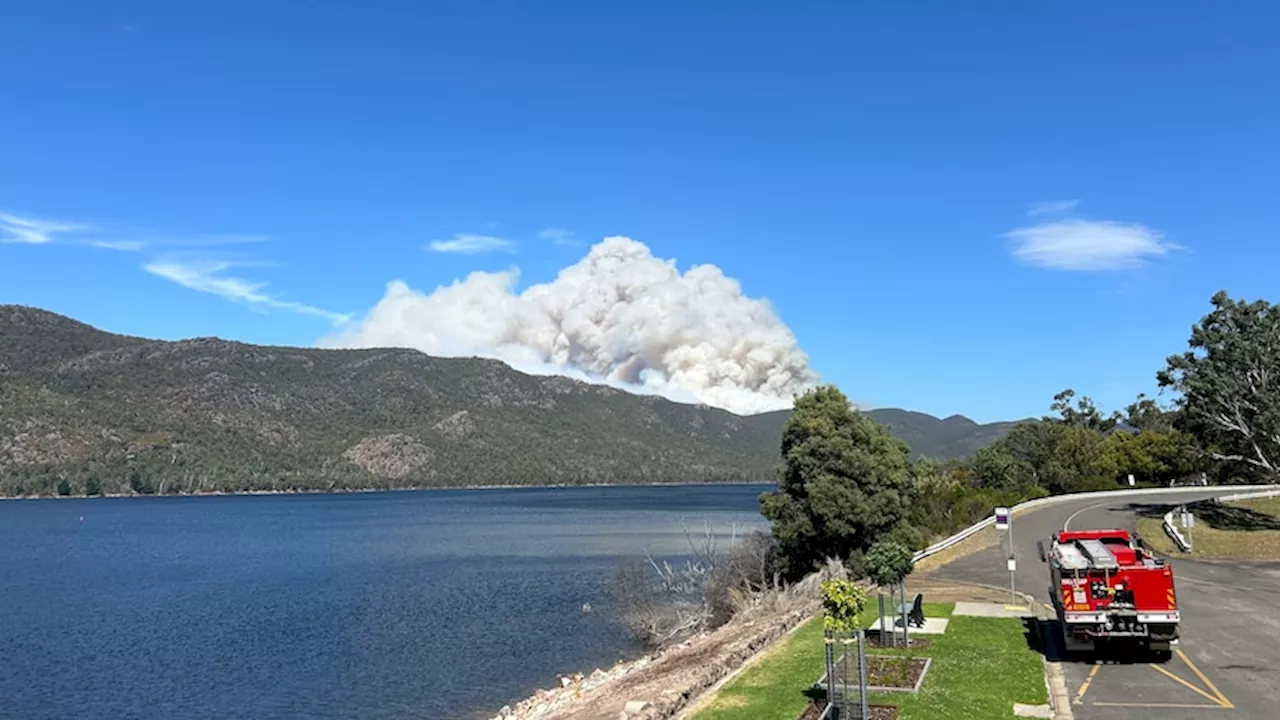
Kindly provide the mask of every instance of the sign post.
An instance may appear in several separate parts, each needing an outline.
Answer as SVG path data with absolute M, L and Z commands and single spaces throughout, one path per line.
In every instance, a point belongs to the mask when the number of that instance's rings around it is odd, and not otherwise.
M 995 527 L 1001 531 L 1006 531 L 1008 549 L 1007 566 L 1010 576 L 1011 605 L 1017 604 L 1015 582 L 1016 562 L 1012 537 L 1011 518 L 1010 508 L 998 506 L 995 510 Z
M 1181 515 L 1181 519 L 1183 527 L 1186 531 L 1186 538 L 1189 550 L 1193 550 L 1193 545 L 1192 536 L 1190 530 L 1194 527 L 1195 521 L 1194 513 L 1189 511 L 1184 507 Z

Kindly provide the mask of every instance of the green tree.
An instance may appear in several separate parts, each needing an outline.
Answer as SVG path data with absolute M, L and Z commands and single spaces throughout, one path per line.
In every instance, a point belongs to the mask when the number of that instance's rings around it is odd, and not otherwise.
M 824 618 L 824 629 L 839 633 L 854 633 L 861 628 L 860 616 L 866 605 L 866 592 L 854 582 L 849 580 L 831 579 L 821 583 L 821 591 L 823 596 Z
M 1126 408 L 1125 423 L 1132 428 L 1141 431 L 1166 431 L 1171 430 L 1175 427 L 1178 415 L 1176 412 L 1163 408 L 1154 400 L 1140 393 L 1135 401 Z
M 1067 389 L 1054 396 L 1054 401 L 1050 407 L 1051 411 L 1058 413 L 1061 417 L 1061 421 L 1069 425 L 1105 432 L 1109 431 L 1115 427 L 1120 418 L 1117 413 L 1104 417 L 1088 396 L 1082 396 L 1072 408 L 1071 401 L 1075 395 L 1074 389 Z
M 848 558 L 857 551 L 864 551 L 882 535 L 898 527 L 907 516 L 911 486 L 909 450 L 905 443 L 893 437 L 888 430 L 853 408 L 844 394 L 832 386 L 821 386 L 799 396 L 783 432 L 781 451 L 783 461 L 778 490 L 761 495 L 761 513 L 770 520 L 786 572 L 792 577 L 805 574 L 827 558 Z
M 154 493 L 154 488 L 150 479 L 144 476 L 139 472 L 135 470 L 130 473 L 128 483 L 132 492 L 140 494 L 150 494 Z
M 868 578 L 877 585 L 887 587 L 899 585 L 913 571 L 913 552 L 907 547 L 895 541 L 882 541 L 874 544 L 867 552 L 864 560 Z
M 1099 466 L 1109 477 L 1120 480 L 1133 473 L 1136 480 L 1165 485 L 1170 481 L 1192 474 L 1202 469 L 1201 454 L 1193 438 L 1176 430 L 1157 431 L 1148 430 L 1138 433 L 1116 432 L 1106 438 L 1101 447 Z
M 999 442 L 979 450 L 973 457 L 972 471 L 978 486 L 991 489 L 1011 491 L 1031 483 L 1033 470 L 1028 463 L 1016 457 L 1007 443 Z
M 1185 426 L 1215 458 L 1265 477 L 1275 477 L 1280 461 L 1280 307 L 1263 300 L 1252 302 L 1232 299 L 1225 291 L 1220 291 L 1210 300 L 1214 309 L 1193 326 L 1188 351 L 1168 357 L 1166 367 L 1156 375 L 1160 386 L 1175 389 L 1180 395 L 1178 402 Z
M 1032 473 L 1031 482 L 1053 492 L 1062 492 L 1060 488 L 1051 487 L 1053 481 L 1048 481 L 1043 477 L 1044 471 L 1050 464 L 1065 433 L 1067 426 L 1060 423 L 1042 420 L 1021 422 L 1014 426 L 1006 436 L 997 443 L 1009 452 L 1015 459 L 1024 464 Z

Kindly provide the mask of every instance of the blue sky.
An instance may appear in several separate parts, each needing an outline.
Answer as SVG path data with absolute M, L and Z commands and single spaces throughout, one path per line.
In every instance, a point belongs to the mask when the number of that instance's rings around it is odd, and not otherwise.
M 1272 294 L 1279 257 L 1276 213 L 1280 5 L 1272 3 L 848 3 L 330 2 L 289 2 L 15 2 L 0 6 L 0 220 L 0 301 L 38 305 L 117 332 L 168 338 L 214 335 L 260 343 L 309 345 L 332 332 L 334 315 L 364 315 L 397 279 L 425 293 L 477 270 L 521 269 L 521 286 L 550 280 L 605 236 L 625 234 L 679 265 L 715 264 L 751 297 L 768 297 L 820 374 L 860 402 L 992 420 L 1042 414 L 1056 391 L 1070 386 L 1112 409 L 1153 388 L 1163 357 L 1180 350 L 1215 290 L 1251 298 Z

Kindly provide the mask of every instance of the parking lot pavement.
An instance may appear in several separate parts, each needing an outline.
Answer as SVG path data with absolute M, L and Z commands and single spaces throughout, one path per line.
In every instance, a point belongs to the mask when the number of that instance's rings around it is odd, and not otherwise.
M 1186 720 L 1220 716 L 1232 718 L 1280 718 L 1280 563 L 1224 564 L 1171 558 L 1182 617 L 1180 645 L 1166 662 L 1152 662 L 1153 657 L 1107 657 L 1105 663 L 1089 657 L 1062 658 L 1052 647 L 1046 652 L 1061 663 L 1077 720 Z M 1134 528 L 1133 500 L 1116 500 L 1102 504 L 1096 500 L 1065 503 L 1013 518 L 1016 589 L 1049 604 L 1048 567 L 1039 560 L 1035 541 L 1048 537 L 1070 519 L 1072 529 L 1116 527 Z M 940 578 L 1002 586 L 1009 585 L 1006 547 L 988 549 L 956 561 L 931 573 Z M 1187 495 L 1143 497 L 1143 504 L 1190 501 Z

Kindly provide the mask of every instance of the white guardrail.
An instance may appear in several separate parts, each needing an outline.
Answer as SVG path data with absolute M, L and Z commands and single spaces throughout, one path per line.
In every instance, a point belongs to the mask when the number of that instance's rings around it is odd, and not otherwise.
M 1020 512 L 1060 503 L 1100 497 L 1124 497 L 1150 495 L 1204 493 L 1226 488 L 1224 486 L 1193 486 L 1189 487 L 1128 489 L 1109 491 L 1094 491 L 1053 496 L 1027 501 L 1011 507 L 1011 517 Z M 912 562 L 918 562 L 923 559 L 955 545 L 989 526 L 993 525 L 995 519 L 993 515 L 969 527 L 914 554 Z M 1231 489 L 1251 491 L 1218 498 L 1222 500 L 1231 500 L 1280 495 L 1280 485 L 1255 485 L 1253 486 L 1236 486 Z M 1166 527 L 1171 527 L 1168 515 L 1165 519 Z
M 1171 510 L 1164 515 L 1162 524 L 1165 531 L 1175 542 L 1183 552 L 1190 552 L 1192 548 L 1191 544 L 1181 532 L 1175 524 L 1173 518 L 1176 509 Z
M 1163 527 L 1165 531 L 1175 542 L 1183 552 L 1191 552 L 1191 544 L 1176 525 L 1174 521 L 1174 509 L 1163 516 Z M 1218 503 L 1275 496 L 1280 494 L 1280 489 L 1270 486 L 1251 486 L 1267 488 L 1251 492 L 1246 492 L 1220 496 L 1213 498 Z

